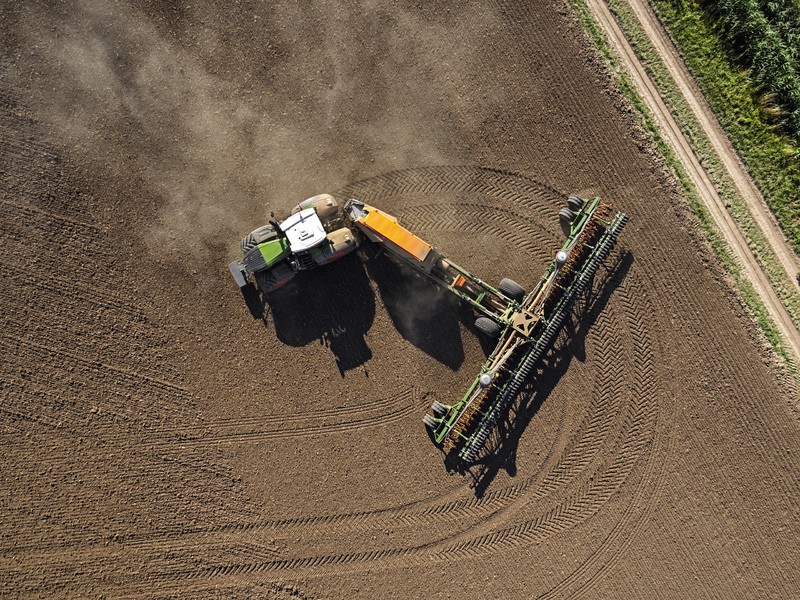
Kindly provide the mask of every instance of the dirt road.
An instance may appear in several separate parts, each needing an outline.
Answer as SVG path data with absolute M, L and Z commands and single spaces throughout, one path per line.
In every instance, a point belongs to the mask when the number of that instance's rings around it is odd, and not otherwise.
M 630 75 L 640 95 L 660 124 L 663 135 L 683 165 L 746 277 L 760 296 L 782 336 L 796 364 L 800 364 L 800 332 L 772 286 L 765 271 L 751 251 L 745 235 L 725 206 L 725 202 L 719 195 L 708 172 L 703 168 L 697 156 L 638 58 L 603 0 L 587 0 L 588 5 Z M 644 0 L 631 0 L 630 4 L 646 32 L 690 106 L 774 252 L 793 286 L 799 286 L 796 276 L 800 270 L 800 263 L 770 213 L 769 209 L 727 140 L 706 103 L 702 101 L 690 75 Z

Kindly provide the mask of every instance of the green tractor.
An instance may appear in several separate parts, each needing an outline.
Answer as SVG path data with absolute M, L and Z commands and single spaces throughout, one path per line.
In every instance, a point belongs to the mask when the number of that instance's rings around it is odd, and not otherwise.
M 331 194 L 319 194 L 304 201 L 293 208 L 289 216 L 279 222 L 274 220 L 248 234 L 240 243 L 243 258 L 241 262 L 234 261 L 229 264 L 229 270 L 241 291 L 255 284 L 263 294 L 268 294 L 287 284 L 298 272 L 311 269 L 331 263 L 351 252 L 360 245 L 360 236 L 345 225 L 342 209 Z

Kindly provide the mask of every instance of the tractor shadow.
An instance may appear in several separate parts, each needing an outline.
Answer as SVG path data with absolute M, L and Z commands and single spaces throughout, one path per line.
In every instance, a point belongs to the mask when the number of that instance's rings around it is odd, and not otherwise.
M 351 254 L 322 269 L 316 269 L 300 273 L 283 287 L 269 294 L 263 307 L 262 320 L 268 328 L 271 321 L 279 341 L 290 346 L 302 347 L 316 341 L 328 348 L 334 356 L 340 375 L 344 377 L 345 372 L 363 365 L 373 356 L 364 336 L 372 325 L 375 315 L 375 297 L 365 270 L 356 253 Z
M 373 357 L 364 337 L 373 324 L 376 312 L 376 296 L 373 282 L 394 326 L 401 336 L 436 360 L 454 370 L 458 369 L 464 359 L 459 323 L 468 319 L 467 312 L 454 297 L 410 269 L 398 264 L 382 252 L 366 250 L 349 254 L 331 265 L 300 273 L 282 288 L 272 292 L 264 300 L 256 290 L 242 292 L 252 315 L 274 328 L 279 342 L 295 347 L 302 347 L 316 341 L 328 348 L 334 356 L 341 377 L 347 371 L 360 367 Z
M 617 255 L 615 263 L 599 269 L 592 286 L 587 287 L 592 291 L 576 301 L 569 319 L 551 348 L 540 362 L 531 378 L 514 401 L 504 419 L 500 421 L 477 460 L 470 464 L 463 464 L 454 452 L 443 456 L 446 470 L 469 476 L 476 497 L 482 497 L 500 471 L 504 469 L 512 478 L 517 473 L 517 451 L 520 438 L 535 415 L 568 369 L 573 358 L 583 362 L 586 357 L 585 343 L 587 335 L 610 300 L 615 290 L 624 282 L 634 261 L 633 255 L 629 250 Z

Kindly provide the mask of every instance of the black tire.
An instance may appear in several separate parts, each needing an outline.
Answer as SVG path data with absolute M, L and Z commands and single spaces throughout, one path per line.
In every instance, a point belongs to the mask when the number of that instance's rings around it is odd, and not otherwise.
M 512 279 L 507 278 L 503 278 L 498 285 L 498 290 L 507 297 L 517 302 L 522 302 L 526 292 L 524 288 Z
M 573 220 L 575 215 L 570 209 L 565 207 L 559 211 L 559 220 L 562 230 L 566 237 L 570 235 Z
M 492 339 L 496 339 L 500 336 L 501 328 L 499 324 L 490 318 L 483 316 L 479 316 L 475 322 L 475 328 L 483 334 Z
M 246 254 L 247 252 L 261 243 L 277 238 L 278 236 L 272 225 L 265 225 L 253 231 L 240 241 L 240 247 L 243 254 Z
M 264 294 L 268 294 L 273 291 L 278 289 L 284 285 L 294 277 L 295 273 L 287 263 L 283 262 L 269 269 L 256 273 L 254 276 L 261 290 Z
M 425 426 L 431 429 L 435 429 L 438 425 L 438 423 L 435 418 L 428 414 L 423 415 L 423 422 Z
M 241 240 L 240 245 L 241 250 L 244 255 L 249 251 L 257 246 L 257 244 L 251 233 L 247 236 Z
M 578 196 L 572 195 L 567 199 L 567 205 L 573 212 L 577 213 L 582 207 L 585 201 Z

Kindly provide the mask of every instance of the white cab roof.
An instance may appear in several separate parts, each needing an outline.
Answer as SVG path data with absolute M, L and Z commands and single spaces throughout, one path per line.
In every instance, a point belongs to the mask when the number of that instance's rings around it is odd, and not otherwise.
M 301 211 L 290 216 L 280 224 L 280 228 L 285 234 L 290 243 L 290 248 L 293 253 L 298 253 L 306 251 L 323 242 L 326 238 L 326 234 L 319 218 L 316 213 L 313 207 Z

